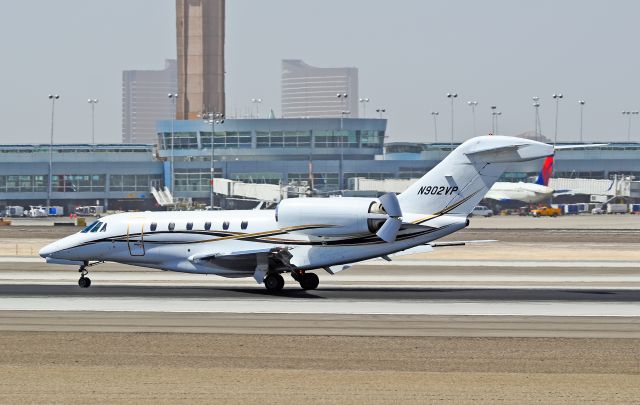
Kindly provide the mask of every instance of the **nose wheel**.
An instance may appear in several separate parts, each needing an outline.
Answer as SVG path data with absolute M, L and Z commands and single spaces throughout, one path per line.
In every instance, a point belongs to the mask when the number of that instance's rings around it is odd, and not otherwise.
M 81 276 L 80 277 L 78 281 L 78 284 L 80 288 L 86 288 L 90 287 L 91 283 L 91 279 L 85 276 L 89 273 L 86 269 L 86 266 L 81 266 L 79 270 Z

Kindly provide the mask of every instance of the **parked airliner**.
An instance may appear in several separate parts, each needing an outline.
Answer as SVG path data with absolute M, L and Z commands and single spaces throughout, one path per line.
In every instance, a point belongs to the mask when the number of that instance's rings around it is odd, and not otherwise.
M 87 275 L 87 267 L 106 261 L 180 272 L 217 275 L 225 277 L 253 277 L 270 291 L 280 291 L 284 285 L 283 273 L 290 273 L 303 289 L 315 289 L 320 281 L 312 270 L 323 269 L 332 274 L 345 269 L 354 263 L 380 257 L 390 261 L 389 256 L 429 251 L 437 245 L 434 241 L 466 227 L 469 223 L 468 215 L 506 169 L 520 162 L 538 159 L 553 155 L 553 146 L 531 140 L 501 136 L 480 136 L 464 142 L 435 167 L 401 194 L 388 193 L 378 198 L 302 198 L 282 200 L 274 210 L 159 212 L 122 213 L 103 217 L 77 233 L 46 246 L 39 253 L 47 262 L 79 266 L 79 286 L 85 288 L 92 284 Z
M 519 201 L 530 204 L 534 204 L 551 199 L 556 194 L 556 190 L 548 186 L 549 180 L 551 176 L 553 168 L 553 155 L 545 159 L 541 170 L 535 182 L 531 183 L 519 182 L 515 183 L 511 182 L 496 182 L 487 193 L 485 198 L 495 200 L 501 202 Z

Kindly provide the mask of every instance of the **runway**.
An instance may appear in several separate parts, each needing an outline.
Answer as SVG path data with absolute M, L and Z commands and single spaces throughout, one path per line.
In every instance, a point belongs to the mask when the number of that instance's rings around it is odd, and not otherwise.
M 80 289 L 75 283 L 77 276 L 73 270 L 38 270 L 16 271 L 21 267 L 29 268 L 32 263 L 4 263 L 0 272 L 0 331 L 160 332 L 384 336 L 567 337 L 640 338 L 640 279 L 635 268 L 616 268 L 607 270 L 543 267 L 459 268 L 454 272 L 448 267 L 395 265 L 391 266 L 363 266 L 333 277 L 320 273 L 322 284 L 316 291 L 303 291 L 288 277 L 288 284 L 280 294 L 271 294 L 250 279 L 228 280 L 220 278 L 151 271 L 110 264 L 91 274 L 94 284 L 88 289 Z M 602 287 L 603 276 L 616 287 Z
M 388 263 L 380 260 L 359 264 L 334 276 L 318 271 L 321 281 L 318 290 L 304 291 L 287 275 L 285 290 L 274 296 L 251 279 L 226 279 L 217 277 L 166 272 L 110 263 L 90 268 L 91 289 L 77 288 L 77 273 L 73 267 L 48 265 L 38 257 L 17 255 L 28 245 L 32 251 L 47 240 L 30 244 L 29 239 L 14 239 L 15 246 L 0 258 L 0 314 L 4 330 L 141 331 L 280 334 L 284 333 L 407 336 L 640 337 L 640 255 L 637 248 L 637 228 L 624 228 L 623 223 L 637 222 L 637 218 L 568 217 L 562 220 L 567 229 L 553 229 L 552 219 L 510 218 L 474 219 L 476 226 L 466 230 L 463 239 L 501 239 L 497 243 L 442 249 L 423 255 L 415 255 Z M 39 229 L 34 231 L 26 228 L 17 233 L 45 238 L 63 231 Z M 500 228 L 515 222 L 525 224 L 519 229 Z M 610 229 L 611 221 L 621 229 Z

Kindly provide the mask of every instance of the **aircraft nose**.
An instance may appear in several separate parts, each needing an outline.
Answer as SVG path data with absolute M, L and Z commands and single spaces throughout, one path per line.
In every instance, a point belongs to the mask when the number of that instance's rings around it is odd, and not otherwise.
M 58 248 L 57 243 L 52 243 L 45 246 L 39 250 L 39 255 L 44 258 L 46 258 L 50 256 L 57 251 L 58 251 Z

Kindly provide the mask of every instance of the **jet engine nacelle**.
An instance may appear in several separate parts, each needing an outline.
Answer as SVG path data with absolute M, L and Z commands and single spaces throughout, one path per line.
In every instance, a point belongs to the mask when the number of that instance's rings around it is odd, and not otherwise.
M 378 199 L 372 199 L 353 197 L 343 197 L 341 198 L 297 198 L 281 200 L 276 209 L 276 220 L 280 228 L 289 228 L 291 232 L 296 232 L 314 236 L 323 236 L 328 237 L 376 233 L 388 217 Z

